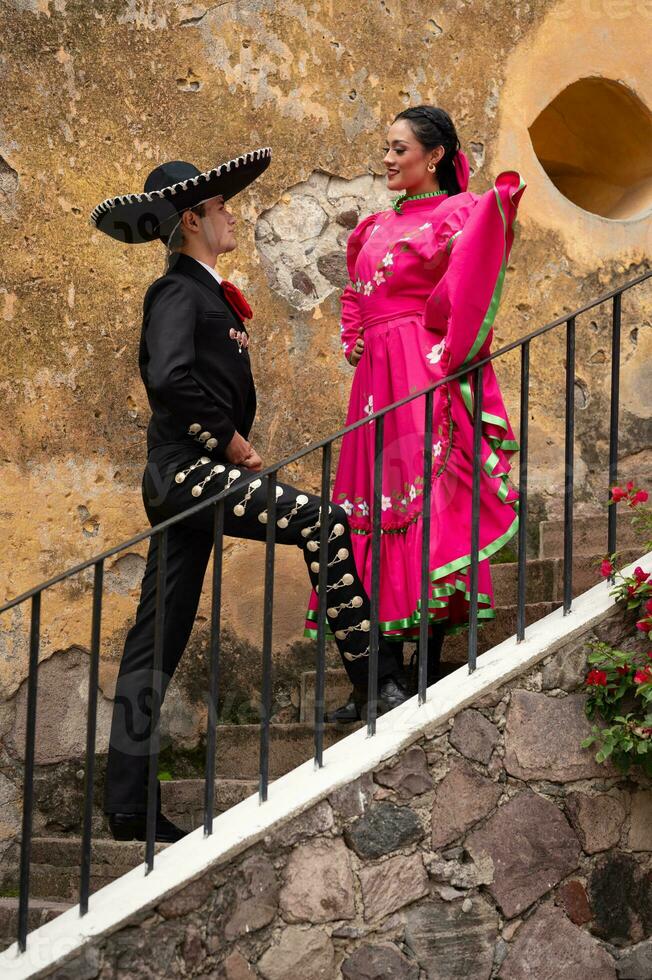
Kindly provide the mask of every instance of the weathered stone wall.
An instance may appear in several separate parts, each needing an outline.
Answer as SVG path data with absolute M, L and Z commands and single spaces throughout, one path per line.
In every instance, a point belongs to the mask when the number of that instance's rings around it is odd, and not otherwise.
M 546 658 L 535 668 L 451 718 L 446 725 L 423 736 L 380 769 L 368 773 L 275 830 L 228 864 L 211 870 L 90 949 L 51 976 L 97 978 L 154 976 L 281 980 L 372 980 L 390 977 L 405 980 L 553 980 L 616 980 L 648 980 L 652 973 L 652 794 L 649 780 L 598 765 L 580 742 L 590 728 L 583 712 L 586 641 L 597 638 L 632 649 L 632 620 L 617 609 L 603 624 Z
M 265 460 L 275 459 L 339 426 L 344 416 L 351 374 L 339 350 L 338 297 L 343 280 L 342 252 L 349 229 L 356 219 L 385 205 L 381 144 L 395 112 L 424 100 L 450 110 L 472 166 L 471 190 L 485 191 L 501 169 L 518 168 L 527 182 L 496 330 L 497 343 L 508 341 L 647 268 L 650 246 L 646 182 L 640 179 L 640 199 L 629 189 L 627 220 L 612 219 L 571 202 L 555 185 L 555 137 L 563 148 L 571 141 L 549 111 L 538 131 L 544 149 L 536 156 L 529 130 L 562 88 L 587 75 L 634 92 L 641 105 L 626 116 L 645 144 L 652 82 L 641 37 L 649 18 L 646 4 L 569 2 L 417 4 L 323 2 L 308 6 L 288 0 L 255 0 L 212 4 L 174 0 L 6 0 L 0 11 L 3 81 L 0 163 L 2 417 L 0 427 L 2 488 L 0 596 L 16 595 L 39 580 L 138 532 L 145 524 L 140 495 L 147 407 L 136 366 L 142 297 L 147 283 L 162 271 L 162 248 L 121 246 L 89 228 L 88 213 L 105 196 L 140 189 L 149 170 L 164 159 L 183 158 L 205 167 L 259 145 L 273 145 L 273 164 L 235 203 L 240 245 L 219 268 L 245 288 L 255 310 L 252 355 L 261 398 L 254 439 Z M 577 511 L 587 511 L 602 499 L 608 401 L 609 316 L 606 310 L 578 320 L 577 442 Z M 549 336 L 532 347 L 531 514 L 538 518 L 558 514 L 563 471 L 561 432 L 563 337 Z M 643 479 L 650 418 L 650 287 L 628 294 L 623 303 L 622 472 Z M 91 576 L 51 591 L 44 602 L 41 659 L 52 659 L 52 686 L 61 689 L 89 645 Z M 224 621 L 251 676 L 262 634 L 261 547 L 230 542 L 225 559 Z M 145 557 L 142 545 L 108 563 L 100 683 L 104 699 L 111 701 L 123 639 L 134 610 Z M 281 676 L 312 655 L 300 634 L 308 586 L 301 557 L 288 549 L 278 554 L 275 660 Z M 590 176 L 592 158 L 610 154 L 616 181 L 638 179 L 623 164 L 637 136 L 619 131 L 615 109 L 607 126 L 597 113 L 565 188 L 584 180 L 595 196 L 602 185 Z M 0 699 L 14 698 L 26 673 L 26 612 L 15 611 L 0 622 Z M 170 728 L 191 733 L 203 720 L 194 688 L 205 639 L 197 634 L 176 684 L 178 709 Z M 517 416 L 517 357 L 499 367 L 509 404 Z M 319 468 L 310 463 L 289 467 L 284 476 L 316 488 Z M 207 597 L 200 605 L 199 630 L 208 618 Z M 591 108 L 601 102 L 593 86 Z

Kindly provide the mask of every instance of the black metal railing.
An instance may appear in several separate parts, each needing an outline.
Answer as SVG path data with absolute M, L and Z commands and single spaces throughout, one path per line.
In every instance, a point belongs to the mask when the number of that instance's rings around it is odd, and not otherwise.
M 524 640 L 527 573 L 528 441 L 531 342 L 561 326 L 566 328 L 563 614 L 572 611 L 574 451 L 575 339 L 576 319 L 583 314 L 612 300 L 611 384 L 608 486 L 617 481 L 619 374 L 622 294 L 651 277 L 648 271 L 578 309 L 555 320 L 485 357 L 301 450 L 256 475 L 268 478 L 265 559 L 262 704 L 261 711 L 259 796 L 262 803 L 268 795 L 272 665 L 276 491 L 279 470 L 321 449 L 320 547 L 314 733 L 315 766 L 322 766 L 324 726 L 323 713 L 325 688 L 327 519 L 333 442 L 363 425 L 376 424 L 372 529 L 372 547 L 368 735 L 376 731 L 379 630 L 381 507 L 384 419 L 389 412 L 420 398 L 425 404 L 421 588 L 418 677 L 418 705 L 426 701 L 429 588 L 429 550 L 432 467 L 432 420 L 434 391 L 444 383 L 471 375 L 475 394 L 473 412 L 473 466 L 468 657 L 469 672 L 476 668 L 478 633 L 477 629 L 483 369 L 488 363 L 520 349 L 520 524 L 518 536 L 517 641 Z M 80 914 L 87 913 L 89 896 L 94 763 L 104 567 L 106 560 L 152 537 L 159 539 L 153 675 L 153 701 L 149 758 L 145 861 L 147 874 L 154 863 L 162 656 L 165 610 L 163 601 L 169 528 L 204 509 L 214 508 L 214 546 L 209 655 L 209 690 L 204 799 L 204 835 L 212 834 L 219 678 L 222 566 L 225 501 L 240 489 L 237 485 L 96 556 L 70 568 L 0 606 L 0 613 L 31 603 L 22 831 L 20 845 L 20 873 L 18 950 L 26 950 L 29 901 L 30 857 L 34 795 L 35 744 L 41 597 L 46 590 L 90 568 L 94 570 L 85 769 L 84 807 L 80 863 Z M 611 554 L 616 548 L 616 509 L 609 508 L 607 548 Z

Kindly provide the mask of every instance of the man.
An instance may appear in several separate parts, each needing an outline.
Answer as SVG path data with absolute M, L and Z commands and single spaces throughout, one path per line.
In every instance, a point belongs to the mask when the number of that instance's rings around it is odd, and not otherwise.
M 250 335 L 243 321 L 252 317 L 250 307 L 241 292 L 213 269 L 218 256 L 236 249 L 235 220 L 225 204 L 267 168 L 272 150 L 264 147 L 205 173 L 182 161 L 163 164 L 149 174 L 143 194 L 126 195 L 107 200 L 95 209 L 90 219 L 101 230 L 120 241 L 132 244 L 161 239 L 171 255 L 167 273 L 152 283 L 145 294 L 139 364 L 152 413 L 147 436 L 148 458 L 143 480 L 143 501 L 152 526 L 231 486 L 240 490 L 225 501 L 225 534 L 255 540 L 265 540 L 267 517 L 267 479 L 256 478 L 264 464 L 248 439 L 257 403 L 249 356 Z M 158 541 L 152 537 L 135 622 L 127 637 L 117 681 L 104 792 L 104 808 L 114 838 L 145 840 L 146 795 L 151 709 L 148 703 L 152 677 Z M 162 697 L 165 693 L 190 635 L 213 542 L 213 508 L 208 508 L 168 530 Z M 329 512 L 328 555 L 329 621 L 347 671 L 361 700 L 365 692 L 369 646 L 369 602 L 356 571 L 345 512 L 333 504 Z M 302 549 L 313 586 L 318 582 L 320 498 L 279 482 L 277 489 L 276 541 L 281 544 L 294 544 Z M 379 658 L 379 712 L 389 710 L 409 697 L 390 645 L 382 637 Z M 156 840 L 172 842 L 185 834 L 160 813 L 160 783 L 158 787 Z

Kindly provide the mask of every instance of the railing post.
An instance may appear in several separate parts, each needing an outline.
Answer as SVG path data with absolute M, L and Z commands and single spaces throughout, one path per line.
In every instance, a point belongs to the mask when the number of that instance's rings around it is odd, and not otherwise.
M 525 634 L 525 616 L 527 579 L 527 513 L 528 451 L 529 397 L 529 341 L 525 341 L 521 348 L 520 428 L 519 433 L 519 516 L 518 545 L 517 634 L 517 642 L 522 642 Z
M 418 687 L 418 706 L 426 702 L 428 649 L 430 590 L 430 543 L 433 446 L 433 389 L 425 394 L 424 445 L 423 457 L 424 461 L 424 473 L 422 522 L 421 563 L 421 608 L 419 630 Z
M 323 749 L 325 689 L 326 629 L 327 594 L 328 543 L 331 455 L 332 443 L 328 442 L 322 449 L 322 466 L 320 520 L 318 588 L 317 653 L 315 684 L 314 720 L 315 767 L 320 768 L 323 764 Z
M 153 870 L 158 798 L 158 762 L 160 739 L 159 723 L 162 698 L 162 677 L 163 649 L 165 630 L 165 607 L 167 572 L 167 555 L 168 533 L 166 528 L 158 536 L 155 619 L 154 624 L 154 647 L 152 687 L 152 707 L 148 745 L 148 775 L 146 825 L 146 852 L 145 856 L 146 874 Z
M 563 615 L 570 613 L 572 602 L 573 552 L 573 508 L 574 486 L 574 453 L 575 343 L 575 317 L 571 316 L 567 321 L 566 343 L 565 442 L 565 478 L 564 501 L 564 565 L 563 588 Z
M 25 951 L 28 925 L 29 891 L 33 805 L 33 792 L 38 678 L 38 662 L 40 639 L 41 591 L 32 596 L 31 611 L 27 704 L 26 714 L 25 755 L 23 803 L 20 858 L 19 903 L 18 914 L 18 947 L 21 952 Z
M 468 644 L 468 658 L 469 674 L 475 670 L 477 657 L 478 623 L 478 589 L 480 522 L 480 480 L 482 463 L 481 458 L 482 412 L 483 380 L 482 367 L 475 370 L 475 385 L 473 423 L 473 452 L 472 465 L 473 469 L 472 486 L 471 560 Z
M 259 802 L 265 802 L 268 796 L 271 696 L 273 610 L 275 540 L 276 520 L 276 471 L 268 476 L 266 542 L 265 563 L 264 608 L 262 667 L 263 672 L 261 697 L 262 703 L 259 786 Z
M 616 485 L 618 478 L 619 418 L 620 347 L 621 343 L 621 305 L 622 295 L 619 291 L 613 298 L 612 317 L 611 376 L 610 409 L 609 462 L 609 482 L 608 495 L 611 500 L 610 488 Z M 608 508 L 608 538 L 607 549 L 609 555 L 613 554 L 617 547 L 617 508 L 611 504 Z
M 223 556 L 224 500 L 219 500 L 215 506 L 213 530 L 214 545 L 213 550 L 213 569 L 211 611 L 211 627 L 209 649 L 209 679 L 207 737 L 204 797 L 204 837 L 211 835 L 214 809 L 215 770 L 220 648 L 221 638 L 221 589 Z
M 80 915 L 87 914 L 90 885 L 91 850 L 95 751 L 97 716 L 98 685 L 104 565 L 103 561 L 98 561 L 94 568 L 92 615 L 90 653 L 86 747 L 85 765 L 84 806 L 81 851 Z
M 379 618 L 380 568 L 381 522 L 384 426 L 384 414 L 375 420 L 374 473 L 372 531 L 371 589 L 370 604 L 370 635 L 367 710 L 367 732 L 369 736 L 375 735 L 378 701 Z

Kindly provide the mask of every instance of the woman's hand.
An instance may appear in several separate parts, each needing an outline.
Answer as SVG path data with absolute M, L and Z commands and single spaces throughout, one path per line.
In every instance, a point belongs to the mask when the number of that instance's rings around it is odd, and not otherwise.
M 361 336 L 359 336 L 349 356 L 349 363 L 356 368 L 364 352 L 364 341 Z

